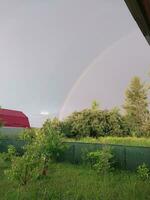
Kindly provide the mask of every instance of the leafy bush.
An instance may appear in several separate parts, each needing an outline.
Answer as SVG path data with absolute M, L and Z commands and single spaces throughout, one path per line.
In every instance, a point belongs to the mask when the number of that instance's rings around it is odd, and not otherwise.
M 142 165 L 138 166 L 137 173 L 139 178 L 143 179 L 141 180 L 146 180 L 150 178 L 150 170 L 146 164 L 144 162 Z
M 63 122 L 62 122 L 57 118 L 56 117 L 52 119 L 49 119 L 44 123 L 43 127 L 45 127 L 45 125 L 49 125 L 51 128 L 60 133 L 62 133 L 63 127 Z
M 3 152 L 5 153 L 2 153 L 4 160 L 9 161 L 11 161 L 12 158 L 17 155 L 17 153 L 15 147 L 13 145 L 9 145 L 8 148 L 8 149 L 7 153 Z
M 78 138 L 81 137 L 88 137 L 86 136 L 93 137 L 106 136 L 110 135 L 125 136 L 129 134 L 130 132 L 129 128 L 124 117 L 120 114 L 118 109 L 114 109 L 109 111 L 105 110 L 100 110 L 95 107 L 90 109 L 85 109 L 79 112 L 75 112 L 73 113 L 64 120 L 63 124 L 64 128 L 63 133 L 64 131 L 65 136 L 70 137 Z
M 112 168 L 112 161 L 113 155 L 110 148 L 109 147 L 105 147 L 101 150 L 100 150 L 93 152 L 89 152 L 87 155 L 87 159 L 91 166 L 93 168 L 99 173 L 104 174 L 110 172 Z
M 37 132 L 38 134 L 39 129 L 33 128 L 26 128 L 28 129 L 24 129 L 21 134 L 20 136 L 20 140 L 21 139 L 28 142 L 29 143 L 31 143 L 36 137 Z
M 66 119 L 64 121 L 65 131 L 66 131 L 65 135 L 68 137 L 82 137 L 94 135 L 96 136 L 97 135 L 98 127 L 97 128 L 98 121 L 95 116 L 98 114 L 96 113 L 98 112 L 94 111 L 92 113 L 90 109 L 86 109 L 80 112 L 75 112 Z
M 5 171 L 6 175 L 7 174 L 10 179 L 18 181 L 19 184 L 24 185 L 25 185 L 30 181 L 39 177 L 47 175 L 48 169 L 50 162 L 57 160 L 59 156 L 60 156 L 64 149 L 63 139 L 61 134 L 53 128 L 49 122 L 50 121 L 46 121 L 42 128 L 42 129 L 36 131 L 34 130 L 27 129 L 23 136 L 26 141 L 28 141 L 26 145 L 24 147 L 24 152 L 23 156 L 20 157 L 15 155 L 11 157 L 11 168 Z
M 7 152 L 4 152 L 0 153 L 0 156 L 1 160 L 6 161 L 11 161 L 12 157 L 16 155 L 17 155 L 17 153 L 15 147 L 13 145 L 9 145 L 8 148 Z
M 21 185 L 25 185 L 30 181 L 38 177 L 39 175 L 39 164 L 38 159 L 34 159 L 30 156 L 28 156 L 26 154 L 21 157 L 14 157 L 11 161 L 11 168 L 6 170 L 5 169 L 5 174 L 7 175 L 10 180 L 14 180 L 18 182 Z
M 59 130 L 54 128 L 49 121 L 46 121 L 43 126 L 41 130 L 41 134 L 38 134 L 39 140 L 42 145 L 42 150 L 40 151 L 45 152 L 46 156 L 48 152 L 50 159 L 54 161 L 58 159 L 64 151 L 65 147 L 64 142 L 64 138 L 62 134 Z

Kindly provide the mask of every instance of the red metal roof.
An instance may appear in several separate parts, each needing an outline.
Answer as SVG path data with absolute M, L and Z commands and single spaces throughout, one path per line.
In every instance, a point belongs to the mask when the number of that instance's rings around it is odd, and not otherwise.
M 17 127 L 30 128 L 30 126 L 28 118 L 23 112 L 14 110 L 2 109 L 0 109 L 0 121 L 3 121 L 1 122 L 5 125 L 3 126 L 12 127 Z

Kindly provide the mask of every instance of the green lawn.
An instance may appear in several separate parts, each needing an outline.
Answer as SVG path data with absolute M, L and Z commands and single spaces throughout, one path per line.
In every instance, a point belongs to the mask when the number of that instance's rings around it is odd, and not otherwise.
M 96 172 L 86 167 L 73 165 L 69 164 L 62 163 L 60 164 L 53 164 L 50 168 L 48 177 L 42 180 L 34 181 L 33 183 L 29 183 L 26 187 L 18 187 L 17 183 L 9 181 L 3 174 L 3 170 L 7 167 L 1 165 L 0 172 L 0 199 L 3 200 L 150 200 L 150 181 L 143 181 L 138 179 L 135 173 L 131 172 L 119 171 L 115 172 L 112 174 L 108 174 L 104 176 L 97 175 Z
M 142 137 L 141 138 L 133 137 L 120 137 L 110 136 L 107 136 L 103 137 L 96 138 L 86 137 L 75 140 L 75 139 L 66 138 L 65 140 L 69 142 L 78 141 L 78 142 L 93 143 L 111 144 L 125 145 L 130 146 L 141 146 L 150 147 L 150 138 L 146 138 Z

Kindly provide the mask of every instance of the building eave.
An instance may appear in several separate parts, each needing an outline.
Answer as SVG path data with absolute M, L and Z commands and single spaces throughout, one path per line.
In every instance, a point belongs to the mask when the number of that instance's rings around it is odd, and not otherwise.
M 138 25 L 146 39 L 150 46 L 150 0 L 125 0 L 126 3 L 132 15 L 136 21 Z

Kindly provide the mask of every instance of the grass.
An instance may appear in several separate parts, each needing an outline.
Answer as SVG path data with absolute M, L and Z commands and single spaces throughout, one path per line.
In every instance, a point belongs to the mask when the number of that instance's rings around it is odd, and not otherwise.
M 124 137 L 108 136 L 104 136 L 106 137 L 102 137 L 96 138 L 86 137 L 78 139 L 71 139 L 66 138 L 66 141 L 69 142 L 74 142 L 74 141 L 78 142 L 93 143 L 110 144 L 126 145 L 129 146 L 141 146 L 150 147 L 150 138 L 140 137 L 142 138 L 134 137 Z
M 5 200 L 117 200 L 146 200 L 150 199 L 150 181 L 143 181 L 138 179 L 136 174 L 132 172 L 119 171 L 109 174 L 101 176 L 96 174 L 96 172 L 86 167 L 82 166 L 73 165 L 65 163 L 60 163 L 51 165 L 48 177 L 42 180 L 35 181 L 29 184 L 25 187 L 18 187 L 17 183 L 10 181 L 4 176 L 3 171 L 6 167 L 1 165 L 0 172 L 0 199 Z
M 123 137 L 111 136 L 106 136 L 102 137 L 103 136 L 96 138 L 90 137 L 76 138 L 78 139 L 70 138 L 64 138 L 64 141 L 69 142 L 78 142 L 93 143 L 110 144 L 126 145 L 129 146 L 139 146 L 150 147 L 150 137 L 143 137 L 127 136 Z M 14 141 L 19 139 L 20 141 L 20 135 L 10 134 L 6 133 L 8 134 L 0 134 L 0 140 L 3 139 L 10 140 Z

